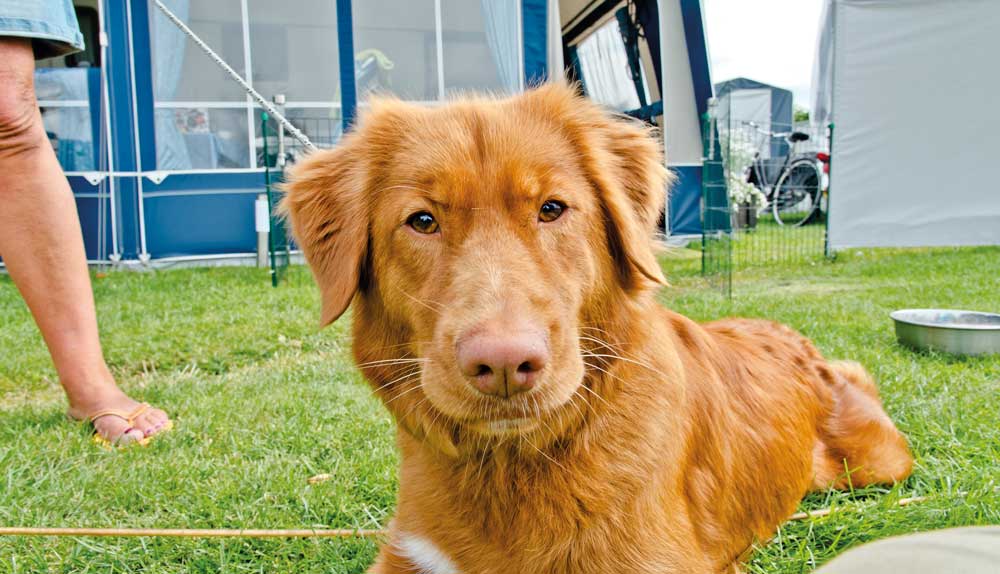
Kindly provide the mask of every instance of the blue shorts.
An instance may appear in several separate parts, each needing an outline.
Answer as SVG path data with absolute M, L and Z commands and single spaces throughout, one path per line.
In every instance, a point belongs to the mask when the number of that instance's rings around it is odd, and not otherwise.
M 72 0 L 0 0 L 0 37 L 19 37 L 32 39 L 36 59 L 65 55 L 82 50 L 84 46 L 84 40 L 79 28 Z

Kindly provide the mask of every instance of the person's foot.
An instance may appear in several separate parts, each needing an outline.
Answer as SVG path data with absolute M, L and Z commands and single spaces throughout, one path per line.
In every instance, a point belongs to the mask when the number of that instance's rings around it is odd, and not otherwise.
M 133 400 L 112 384 L 111 388 L 97 396 L 90 395 L 84 400 L 71 401 L 67 414 L 73 419 L 82 421 L 91 419 L 95 414 L 106 413 L 92 421 L 96 434 L 116 446 L 122 446 L 147 439 L 169 428 L 171 422 L 166 413 L 159 409 L 149 407 L 143 408 L 144 404 Z M 139 412 L 129 421 L 129 414 Z

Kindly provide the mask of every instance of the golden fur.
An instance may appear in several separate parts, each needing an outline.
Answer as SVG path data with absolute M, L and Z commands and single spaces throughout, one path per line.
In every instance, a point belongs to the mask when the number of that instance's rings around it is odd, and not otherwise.
M 755 540 L 767 540 L 810 489 L 893 482 L 907 477 L 912 465 L 906 442 L 883 411 L 873 381 L 859 364 L 825 361 L 810 341 L 787 327 L 767 321 L 732 319 L 701 325 L 657 305 L 653 294 L 663 279 L 649 242 L 670 179 L 657 143 L 641 126 L 614 118 L 563 86 L 549 85 L 509 99 L 468 99 L 430 110 L 393 100 L 376 101 L 357 127 L 336 149 L 315 153 L 293 168 L 284 207 L 322 292 L 322 323 L 334 321 L 353 302 L 354 356 L 362 372 L 398 422 L 397 441 L 402 455 L 398 509 L 372 573 L 420 573 L 401 547 L 401 536 L 420 536 L 465 573 L 713 573 L 737 571 L 740 558 Z M 512 317 L 544 326 L 551 357 L 532 390 L 509 398 L 479 395 L 455 365 L 455 345 L 460 335 L 484 321 L 508 321 Z M 430 212 L 441 226 L 437 234 L 419 234 L 406 221 L 418 211 Z M 541 224 L 538 206 L 553 198 L 569 206 L 560 219 Z

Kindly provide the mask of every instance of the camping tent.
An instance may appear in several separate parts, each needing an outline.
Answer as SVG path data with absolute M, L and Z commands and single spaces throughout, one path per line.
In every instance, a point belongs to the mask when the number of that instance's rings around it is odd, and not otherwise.
M 667 164 L 678 177 L 670 192 L 664 231 L 672 235 L 701 234 L 702 164 L 701 116 L 706 113 L 712 89 L 700 0 L 560 0 L 563 40 L 567 50 L 566 64 L 573 68 L 586 93 L 598 102 L 634 116 L 656 121 L 662 128 Z M 641 28 L 641 34 L 632 35 L 638 49 L 631 59 L 626 48 L 627 36 Z
M 254 261 L 257 247 L 256 198 L 265 188 L 265 166 L 276 154 L 264 148 L 270 137 L 255 103 L 154 6 L 152 0 L 73 0 L 89 50 L 85 55 L 39 61 L 36 85 L 47 131 L 58 152 L 77 202 L 88 258 L 92 263 L 169 264 L 192 261 Z M 584 35 L 626 5 L 625 0 L 287 0 L 283 2 L 243 2 L 243 11 L 214 0 L 168 0 L 164 3 L 268 99 L 283 96 L 285 114 L 320 147 L 335 146 L 369 91 L 390 92 L 408 101 L 435 105 L 465 90 L 515 93 L 563 72 L 564 25 L 580 26 Z M 711 94 L 699 0 L 659 0 L 665 8 L 656 15 L 656 0 L 637 0 L 628 6 L 643 5 L 644 37 L 659 60 L 660 50 L 650 39 L 663 37 L 666 144 L 671 167 L 681 175 L 671 199 L 671 230 L 698 232 L 701 196 L 699 115 Z
M 791 91 L 753 80 L 741 77 L 715 84 L 715 91 L 718 102 L 716 109 L 719 124 L 728 127 L 729 131 L 737 130 L 739 125 L 754 124 L 760 128 L 758 132 L 762 139 L 768 139 L 768 132 L 786 132 L 791 130 L 793 125 L 793 95 Z M 778 157 L 784 155 L 787 145 L 781 138 L 772 138 L 770 146 L 758 146 L 766 156 Z
M 996 58 L 1000 51 L 1000 3 L 993 0 L 958 0 L 947 2 L 928 0 L 826 0 L 814 75 L 813 109 L 816 121 L 834 123 L 829 225 L 829 245 L 834 249 L 861 246 L 919 246 L 1000 244 L 1000 193 L 995 188 L 996 134 L 1000 132 L 1000 116 L 983 110 L 1000 88 L 1000 75 L 996 75 Z
M 265 163 L 274 162 L 274 151 L 264 152 L 270 127 L 263 126 L 259 108 L 236 84 L 149 0 L 73 0 L 89 52 L 39 62 L 36 89 L 46 127 L 77 200 L 88 259 L 93 263 L 168 264 L 192 261 L 254 261 L 257 248 L 256 197 L 265 190 Z M 335 146 L 369 91 L 389 91 L 406 100 L 433 105 L 469 89 L 511 94 L 561 71 L 557 0 L 419 0 L 288 0 L 281 2 L 241 2 L 206 0 L 165 0 L 165 4 L 267 99 L 283 96 L 285 114 L 320 147 Z

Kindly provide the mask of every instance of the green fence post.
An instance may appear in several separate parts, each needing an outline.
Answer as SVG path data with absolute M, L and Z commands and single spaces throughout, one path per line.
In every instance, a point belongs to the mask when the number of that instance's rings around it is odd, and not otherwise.
M 829 236 L 830 225 L 831 203 L 833 164 L 834 131 L 835 125 L 832 121 L 828 126 L 829 131 L 828 136 L 829 145 L 828 146 L 830 156 L 829 161 L 827 195 L 827 210 L 824 222 L 824 256 L 828 259 L 833 259 L 835 254 L 831 253 Z
M 268 124 L 269 116 L 266 111 L 261 113 L 261 131 L 263 142 L 263 156 L 265 171 L 265 182 L 268 204 L 270 222 L 269 245 L 270 273 L 272 286 L 277 287 L 286 276 L 290 257 L 287 235 L 283 219 L 275 216 L 275 212 L 279 199 L 272 176 L 271 155 L 268 133 Z M 279 173 L 279 177 L 283 179 L 283 174 Z

